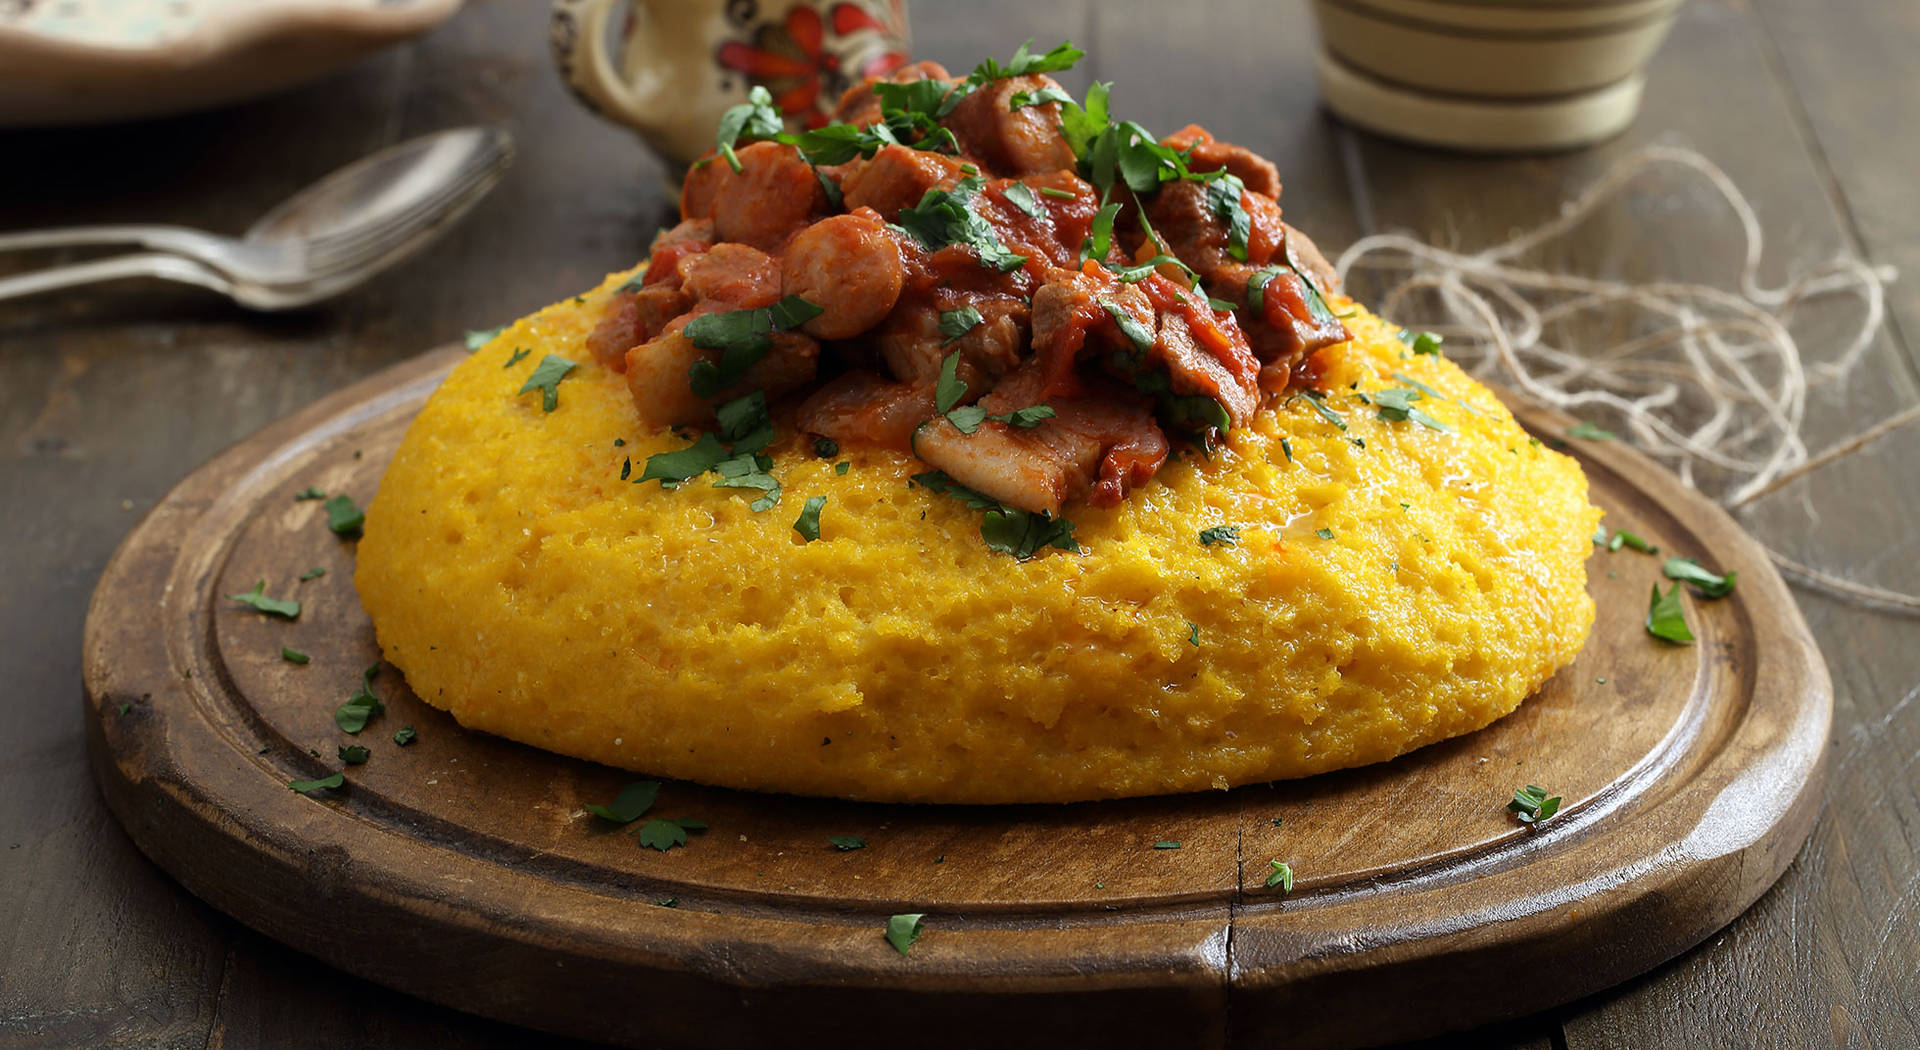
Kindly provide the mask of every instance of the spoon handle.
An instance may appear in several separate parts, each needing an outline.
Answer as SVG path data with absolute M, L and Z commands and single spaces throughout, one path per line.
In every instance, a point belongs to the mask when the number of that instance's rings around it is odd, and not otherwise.
M 0 300 L 104 281 L 135 277 L 152 277 L 192 284 L 231 296 L 234 290 L 231 282 L 213 271 L 190 260 L 161 253 L 143 253 L 115 257 L 28 273 L 0 279 Z
M 160 250 L 193 252 L 224 240 L 190 228 L 149 224 L 129 224 L 68 227 L 0 234 L 0 251 L 111 244 L 139 245 Z

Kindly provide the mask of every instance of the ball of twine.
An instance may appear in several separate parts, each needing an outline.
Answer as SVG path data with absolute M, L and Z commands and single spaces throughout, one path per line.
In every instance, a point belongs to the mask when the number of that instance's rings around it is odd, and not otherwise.
M 1920 418 L 1920 404 L 1906 409 L 1819 453 L 1810 453 L 1802 436 L 1809 392 L 1847 377 L 1857 368 L 1885 319 L 1884 284 L 1894 279 L 1894 270 L 1842 257 L 1808 269 L 1779 287 L 1764 286 L 1758 278 L 1765 239 L 1753 207 L 1726 174 L 1697 151 L 1657 145 L 1624 157 L 1563 208 L 1559 217 L 1478 252 L 1453 251 L 1398 232 L 1368 236 L 1350 246 L 1335 263 L 1343 282 L 1357 269 L 1397 278 L 1378 300 L 1380 313 L 1442 333 L 1449 356 L 1480 377 L 1499 372 L 1522 396 L 1579 415 L 1603 414 L 1635 447 L 1670 466 L 1683 481 L 1737 512 L 1790 483 L 1859 450 Z M 1629 192 L 1635 181 L 1658 168 L 1701 179 L 1724 201 L 1740 225 L 1745 244 L 1735 290 L 1677 280 L 1636 283 L 1548 270 L 1522 262 Z M 1855 327 L 1832 360 L 1809 364 L 1791 327 L 1796 312 L 1813 299 L 1849 295 L 1860 300 Z M 1812 568 L 1768 546 L 1768 554 L 1790 578 L 1854 602 L 1920 614 L 1920 597 Z M 1575 347 L 1565 332 L 1616 332 L 1597 346 L 1589 335 Z

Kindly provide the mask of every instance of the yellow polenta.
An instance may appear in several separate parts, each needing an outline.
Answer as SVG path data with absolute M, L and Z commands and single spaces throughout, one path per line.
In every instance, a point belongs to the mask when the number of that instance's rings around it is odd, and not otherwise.
M 876 800 L 951 802 L 1061 801 L 1226 787 L 1377 762 L 1501 718 L 1580 649 L 1594 617 L 1582 567 L 1598 517 L 1575 462 L 1532 441 L 1495 398 L 1442 357 L 1411 355 L 1389 326 L 1362 312 L 1346 322 L 1356 338 L 1321 354 L 1327 406 L 1345 420 L 1341 431 L 1304 399 L 1274 404 L 1207 457 L 1180 455 L 1114 510 L 1069 507 L 1081 553 L 1051 550 L 1022 563 L 983 544 L 980 512 L 907 480 L 927 468 L 901 453 L 855 448 L 822 460 L 786 426 L 771 452 L 784 498 L 764 513 L 748 509 L 758 491 L 711 487 L 712 474 L 673 489 L 621 481 L 622 467 L 689 441 L 641 426 L 622 378 L 597 366 L 583 345 L 607 286 L 579 303 L 562 303 L 516 323 L 456 368 L 412 425 L 368 512 L 355 580 L 385 653 L 422 698 L 475 729 L 637 771 L 725 786 Z M 1444 394 L 1415 403 L 1454 431 L 1383 419 L 1357 393 L 1412 386 L 1394 372 Z M 559 385 L 556 411 L 518 390 L 547 353 L 581 362 Z M 804 543 L 793 527 L 805 500 L 825 497 L 818 542 Z M 1201 530 L 1237 525 L 1238 543 L 1201 544 Z

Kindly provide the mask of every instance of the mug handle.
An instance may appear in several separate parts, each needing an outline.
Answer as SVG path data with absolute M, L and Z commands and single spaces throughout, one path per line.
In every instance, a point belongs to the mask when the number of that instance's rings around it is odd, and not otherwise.
M 631 0 L 554 0 L 550 24 L 550 42 L 556 64 L 566 84 L 586 105 L 607 118 L 638 128 L 644 136 L 656 133 L 657 123 L 609 60 L 609 38 L 615 15 L 631 11 Z

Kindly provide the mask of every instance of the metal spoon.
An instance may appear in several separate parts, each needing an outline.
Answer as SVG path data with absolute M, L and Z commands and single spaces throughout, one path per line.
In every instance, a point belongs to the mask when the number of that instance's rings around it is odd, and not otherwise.
M 512 139 L 504 129 L 473 127 L 436 133 L 393 146 L 331 174 L 274 208 L 238 239 L 180 227 L 145 225 L 80 227 L 0 235 L 0 250 L 107 244 L 136 244 L 159 251 L 118 257 L 0 279 L 0 299 L 130 276 L 157 277 L 211 288 L 254 310 L 280 310 L 306 305 L 347 290 L 417 250 L 463 214 L 499 180 L 512 158 Z

